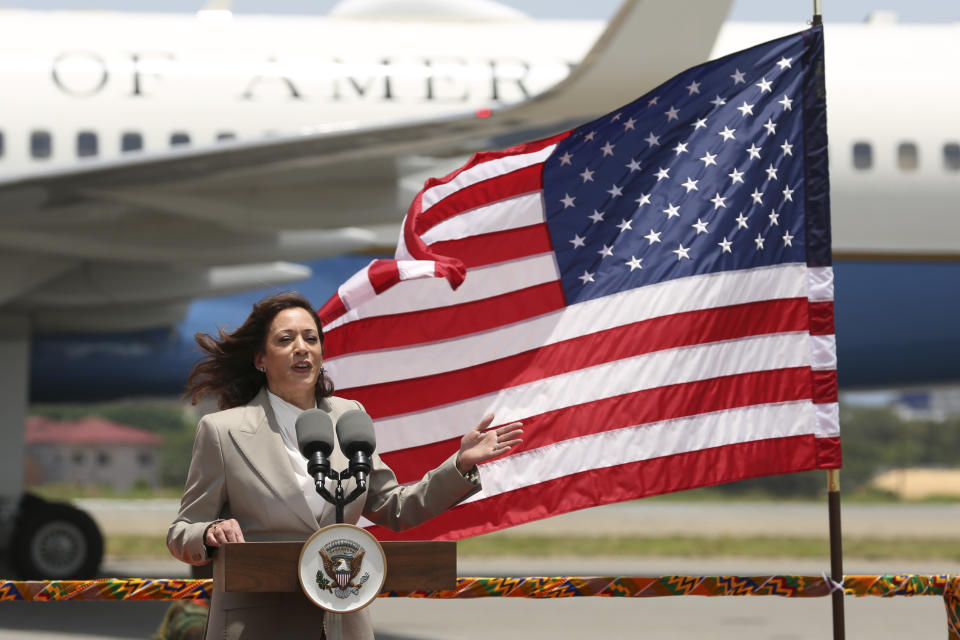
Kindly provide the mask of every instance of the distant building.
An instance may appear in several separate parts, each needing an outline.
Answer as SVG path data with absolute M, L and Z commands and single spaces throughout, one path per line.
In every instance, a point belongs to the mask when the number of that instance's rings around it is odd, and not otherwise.
M 915 500 L 930 498 L 960 498 L 960 469 L 952 468 L 904 468 L 891 470 L 877 475 L 871 482 L 873 487 L 893 494 L 902 499 Z
M 118 491 L 128 490 L 138 483 L 154 488 L 158 486 L 160 461 L 159 448 L 163 440 L 159 435 L 129 426 L 115 423 L 98 417 L 89 417 L 73 421 L 60 421 L 38 416 L 29 416 L 26 427 L 27 484 L 63 483 L 84 486 L 106 486 Z
M 942 421 L 960 415 L 960 387 L 947 387 L 924 391 L 902 392 L 894 403 L 894 409 L 902 420 L 923 420 Z

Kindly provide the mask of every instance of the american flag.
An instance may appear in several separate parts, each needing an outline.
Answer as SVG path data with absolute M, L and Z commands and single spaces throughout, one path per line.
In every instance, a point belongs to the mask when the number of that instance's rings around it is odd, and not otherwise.
M 440 517 L 401 536 L 377 528 L 380 537 L 460 538 L 590 506 L 765 475 L 840 467 L 821 31 L 814 28 L 689 69 L 625 107 L 571 131 L 502 151 L 476 154 L 465 166 L 443 178 L 429 180 L 409 209 L 395 260 L 377 260 L 349 280 L 319 312 L 327 330 L 327 367 L 343 396 L 361 401 L 376 420 L 378 451 L 403 482 L 414 481 L 457 449 L 460 436 L 486 412 L 495 412 L 497 424 L 523 420 L 525 442 L 512 454 L 482 465 L 483 491 Z

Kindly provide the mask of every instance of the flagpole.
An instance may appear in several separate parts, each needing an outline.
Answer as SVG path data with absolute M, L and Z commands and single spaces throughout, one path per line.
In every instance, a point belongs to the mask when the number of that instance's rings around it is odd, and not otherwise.
M 842 544 L 840 510 L 839 475 L 839 469 L 828 469 L 828 503 L 831 565 L 833 626 L 833 640 L 844 640 L 845 636 L 844 607 L 844 593 L 842 588 L 835 588 L 842 585 L 843 579 Z
M 822 26 L 821 0 L 814 0 L 813 3 L 814 7 L 813 12 L 812 26 Z

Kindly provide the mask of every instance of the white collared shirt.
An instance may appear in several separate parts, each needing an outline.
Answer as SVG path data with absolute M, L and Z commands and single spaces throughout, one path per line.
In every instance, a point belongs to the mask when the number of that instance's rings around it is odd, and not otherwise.
M 280 433 L 284 443 L 292 469 L 298 482 L 302 489 L 307 502 L 312 511 L 319 521 L 325 508 L 328 504 L 316 491 L 314 480 L 307 474 L 307 462 L 297 446 L 296 421 L 303 410 L 279 397 L 268 390 L 268 395 L 275 417 L 280 428 Z

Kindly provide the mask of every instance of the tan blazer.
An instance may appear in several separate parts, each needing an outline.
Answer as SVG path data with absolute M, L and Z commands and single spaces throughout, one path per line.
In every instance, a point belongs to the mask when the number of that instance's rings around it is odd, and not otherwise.
M 247 541 L 303 541 L 319 528 L 335 523 L 335 508 L 328 504 L 318 520 L 312 513 L 293 472 L 265 387 L 248 405 L 206 415 L 199 423 L 186 485 L 179 512 L 167 535 L 167 544 L 174 557 L 191 564 L 205 564 L 210 560 L 203 542 L 206 529 L 215 520 L 236 518 Z M 392 471 L 374 454 L 366 495 L 345 507 L 345 522 L 356 523 L 361 515 L 394 531 L 409 528 L 438 515 L 479 489 L 455 469 L 455 454 L 415 484 L 400 487 Z M 215 584 L 206 638 L 287 637 L 288 632 L 302 638 L 320 637 L 318 609 L 299 594 L 247 594 L 222 592 Z M 372 625 L 366 609 L 343 617 L 344 639 L 373 639 Z M 358 403 L 331 396 L 319 405 L 335 422 L 344 411 L 363 407 Z M 346 469 L 348 462 L 335 444 L 330 467 L 337 470 Z M 347 496 L 355 485 L 353 478 L 344 484 Z

